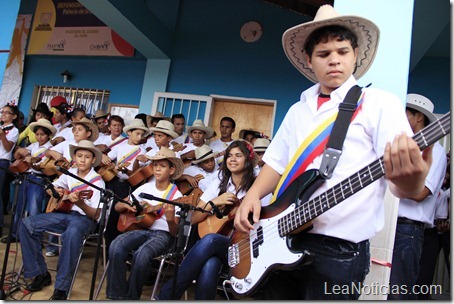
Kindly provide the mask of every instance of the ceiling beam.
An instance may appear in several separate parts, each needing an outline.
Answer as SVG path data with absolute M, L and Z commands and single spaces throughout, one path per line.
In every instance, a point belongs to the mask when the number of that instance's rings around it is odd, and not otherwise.
M 173 43 L 173 33 L 158 20 L 151 12 L 148 6 L 141 0 L 130 0 L 126 1 L 122 0 L 79 0 L 79 2 L 92 12 L 98 18 L 123 38 L 148 59 L 169 59 L 172 51 Z

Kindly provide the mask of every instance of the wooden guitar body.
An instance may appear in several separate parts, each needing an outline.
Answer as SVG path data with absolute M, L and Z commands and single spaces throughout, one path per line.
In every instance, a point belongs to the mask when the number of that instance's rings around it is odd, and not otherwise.
M 118 172 L 115 167 L 115 164 L 112 163 L 106 166 L 100 166 L 97 172 L 102 178 L 105 182 L 108 182 L 112 180 L 118 173 Z
M 14 173 L 23 173 L 30 169 L 31 165 L 23 159 L 17 159 L 10 165 L 9 170 Z
M 57 174 L 59 177 L 62 173 L 56 169 L 56 166 L 60 166 L 64 168 L 65 169 L 69 169 L 70 164 L 66 159 L 60 160 L 56 160 L 52 158 L 46 158 L 39 165 L 41 170 L 45 175 L 50 176 Z
M 71 192 L 69 190 L 65 190 L 65 194 L 58 199 L 53 197 L 50 198 L 47 205 L 46 209 L 46 213 L 48 212 L 52 212 L 69 213 L 71 210 L 73 205 L 74 205 L 68 198 L 68 197 Z M 93 190 L 82 190 L 77 192 L 78 194 L 79 199 L 89 199 L 91 198 L 93 194 Z
M 151 163 L 139 168 L 130 175 L 127 181 L 131 184 L 130 185 L 134 187 L 145 181 L 153 175 L 153 164 Z
M 141 213 L 137 215 L 135 212 L 131 212 L 129 211 L 120 213 L 119 219 L 117 223 L 117 229 L 121 232 L 125 232 L 133 230 L 146 229 L 150 228 L 153 225 L 158 215 L 155 213 L 162 208 L 161 204 L 158 205 L 145 207 Z
M 233 231 L 233 221 L 235 217 L 236 210 L 241 202 L 241 200 L 237 200 L 233 205 L 226 205 L 226 206 L 223 212 L 223 218 L 220 219 L 215 216 L 217 215 L 208 215 L 203 221 L 198 223 L 198 233 L 200 238 L 201 238 L 210 233 L 215 233 L 227 236 Z

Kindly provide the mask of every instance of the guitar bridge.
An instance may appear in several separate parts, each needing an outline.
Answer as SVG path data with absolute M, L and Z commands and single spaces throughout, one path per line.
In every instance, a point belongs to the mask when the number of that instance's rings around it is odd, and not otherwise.
M 238 243 L 230 246 L 229 245 L 228 252 L 228 261 L 229 267 L 233 267 L 232 268 L 239 264 L 239 248 Z

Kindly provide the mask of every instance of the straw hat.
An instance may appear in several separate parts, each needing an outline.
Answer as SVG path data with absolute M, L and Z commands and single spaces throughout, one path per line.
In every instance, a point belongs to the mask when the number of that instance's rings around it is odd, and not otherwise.
M 260 132 L 258 131 L 257 131 L 250 129 L 244 129 L 240 130 L 239 134 L 239 138 L 244 139 L 245 134 L 248 133 L 252 134 L 256 136 L 260 136 Z
M 174 124 L 169 121 L 165 120 L 161 120 L 157 123 L 156 127 L 152 127 L 151 126 L 150 131 L 155 132 L 161 132 L 166 134 L 170 136 L 175 139 L 176 138 L 179 136 L 178 133 L 174 132 Z
M 153 116 L 154 115 L 150 115 L 150 116 L 152 120 L 155 119 L 159 119 L 163 120 L 162 119 L 166 120 L 170 122 L 171 120 L 171 118 L 163 115 L 163 113 L 159 112 L 155 112 L 157 113 Z
M 214 130 L 210 127 L 205 126 L 202 120 L 198 119 L 194 121 L 192 126 L 187 127 L 187 131 L 189 134 L 194 130 L 200 130 L 205 132 L 205 139 L 210 138 L 212 137 Z
M 268 147 L 271 141 L 265 138 L 257 138 L 254 143 L 253 148 L 254 152 L 265 152 Z
M 46 128 L 50 130 L 52 136 L 55 135 L 56 131 L 57 131 L 56 129 L 51 123 L 48 119 L 41 118 L 37 121 L 32 123 L 30 123 L 29 127 L 32 132 L 35 132 L 35 128 L 38 127 L 42 127 Z
M 406 107 L 414 109 L 422 113 L 429 119 L 430 123 L 438 119 L 436 117 L 433 113 L 434 109 L 434 106 L 432 102 L 427 98 L 421 95 L 411 93 L 413 94 L 407 94 L 406 99 Z
M 309 67 L 306 61 L 306 54 L 304 46 L 309 35 L 315 30 L 322 27 L 335 25 L 342 26 L 352 31 L 358 37 L 358 49 L 357 66 L 354 75 L 357 80 L 364 75 L 371 65 L 375 57 L 378 46 L 380 32 L 378 27 L 370 20 L 356 16 L 342 16 L 337 13 L 331 5 L 322 5 L 318 10 L 313 21 L 307 22 L 293 27 L 285 31 L 283 35 L 282 40 L 284 51 L 291 63 L 305 76 L 316 84 L 318 81 L 315 75 Z
M 173 164 L 175 168 L 175 173 L 171 176 L 171 180 L 175 180 L 179 178 L 183 174 L 184 166 L 183 162 L 180 158 L 176 156 L 175 152 L 165 147 L 161 147 L 159 151 L 153 156 L 149 156 L 145 155 L 146 157 L 152 161 L 159 160 L 167 159 L 168 160 Z
M 89 138 L 87 139 L 90 141 L 95 141 L 99 136 L 99 131 L 97 126 L 89 119 L 85 117 L 84 117 L 77 121 L 71 121 L 71 123 L 73 126 L 73 127 L 77 124 L 82 124 L 88 127 L 91 132 L 91 134 Z
M 110 111 L 109 113 L 107 113 L 103 110 L 101 109 L 97 109 L 93 117 L 91 118 L 94 120 L 98 119 L 99 118 L 106 117 L 110 115 Z
M 74 144 L 70 144 L 69 146 L 71 158 L 74 159 L 74 155 L 77 149 L 84 149 L 89 150 L 93 153 L 95 158 L 95 162 L 92 167 L 96 167 L 100 165 L 102 158 L 102 152 L 96 147 L 95 146 L 92 141 L 88 140 L 82 140 L 78 142 L 80 143 Z
M 136 118 L 132 120 L 131 123 L 123 128 L 123 132 L 127 134 L 130 130 L 137 129 L 139 129 L 145 131 L 143 137 L 145 137 L 150 133 L 150 129 L 147 127 L 145 125 L 141 119 L 137 118 Z
M 195 160 L 192 161 L 192 164 L 196 165 L 197 164 L 204 161 L 214 157 L 220 152 L 213 152 L 213 151 L 209 146 L 204 144 L 201 147 L 197 147 L 195 150 Z

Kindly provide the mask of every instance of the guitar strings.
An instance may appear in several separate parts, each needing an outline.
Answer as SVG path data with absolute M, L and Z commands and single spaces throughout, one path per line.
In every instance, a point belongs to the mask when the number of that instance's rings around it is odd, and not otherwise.
M 323 213 L 325 208 L 321 205 L 323 196 L 326 197 L 329 209 L 356 193 L 351 190 L 357 188 L 361 189 L 380 178 L 384 175 L 384 167 L 382 166 L 383 156 L 352 176 L 344 180 L 332 187 L 333 194 L 333 198 L 339 195 L 343 195 L 343 199 L 335 202 L 333 206 L 328 202 L 330 189 L 318 196 L 304 203 L 276 221 L 282 220 L 282 223 L 287 223 L 292 219 L 301 219 L 304 215 L 304 223 L 288 232 L 290 232 L 302 226 L 319 215 L 318 212 Z M 439 136 L 441 130 L 443 135 L 449 134 L 450 130 L 449 118 L 451 112 L 447 112 L 444 116 L 421 131 L 416 134 L 413 138 L 420 147 L 426 147 L 436 141 Z M 251 250 L 250 246 L 244 246 L 250 244 L 250 239 L 257 236 L 257 232 L 252 232 L 249 236 L 236 243 L 240 249 L 239 256 L 240 263 L 245 254 L 250 255 Z M 372 176 L 368 184 L 362 183 L 360 176 L 361 172 L 369 171 Z M 274 228 L 275 220 L 266 226 L 262 226 L 264 236 L 269 229 Z M 343 185 L 349 180 L 349 187 L 345 188 L 350 193 L 343 192 Z M 276 233 L 272 232 L 271 237 L 267 237 L 267 242 L 271 241 L 276 237 Z M 310 219 L 306 220 L 306 215 L 302 214 L 303 210 L 308 210 Z M 316 209 L 319 207 L 315 203 L 318 198 L 320 210 Z M 314 210 L 314 216 L 311 216 L 311 210 Z M 425 138 L 425 142 L 420 142 Z M 278 222 L 278 232 L 280 226 Z M 310 205 L 314 205 L 313 209 Z M 283 220 L 287 218 L 287 222 Z M 283 237 L 287 236 L 284 233 Z

